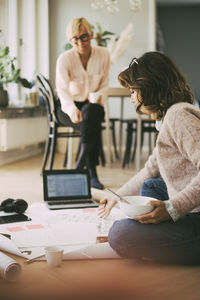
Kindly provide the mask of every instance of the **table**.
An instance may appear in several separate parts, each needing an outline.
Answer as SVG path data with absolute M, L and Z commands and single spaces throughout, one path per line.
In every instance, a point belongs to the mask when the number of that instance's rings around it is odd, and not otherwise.
M 43 106 L 35 106 L 19 107 L 9 106 L 7 107 L 0 107 L 0 119 L 9 119 L 20 118 L 39 117 L 46 116 L 46 108 Z
M 107 92 L 107 98 L 105 104 L 105 117 L 106 129 L 106 133 L 107 155 L 107 161 L 109 166 L 111 163 L 111 141 L 110 126 L 109 115 L 110 117 L 109 110 L 109 98 L 115 97 L 113 98 L 115 98 L 119 97 L 121 101 L 120 114 L 120 119 L 124 118 L 123 117 L 124 107 L 124 98 L 126 97 L 130 97 L 130 92 L 129 90 L 125 88 L 115 87 L 110 87 Z M 122 126 L 120 122 L 120 139 L 122 135 Z M 120 141 L 120 147 L 121 145 L 121 139 Z
M 131 98 L 130 97 L 130 90 L 126 88 L 122 88 L 118 87 L 114 88 L 115 87 L 110 87 L 108 90 L 107 95 L 107 99 L 105 108 L 106 114 L 106 119 L 105 117 L 106 125 L 106 139 L 108 152 L 107 150 L 107 157 L 108 165 L 112 164 L 111 163 L 111 140 L 110 131 L 109 112 L 109 106 L 108 104 L 109 98 L 117 98 L 119 97 L 121 102 L 120 105 L 120 120 L 122 120 L 124 116 L 124 99 L 127 97 Z M 137 120 L 137 139 L 138 139 L 136 151 L 136 169 L 137 173 L 140 169 L 141 165 L 141 153 L 140 149 L 141 139 L 141 129 L 142 131 L 141 124 L 142 124 L 141 119 L 142 119 L 141 115 L 138 115 Z M 122 137 L 122 124 L 120 121 L 119 145 L 120 153 L 121 155 Z

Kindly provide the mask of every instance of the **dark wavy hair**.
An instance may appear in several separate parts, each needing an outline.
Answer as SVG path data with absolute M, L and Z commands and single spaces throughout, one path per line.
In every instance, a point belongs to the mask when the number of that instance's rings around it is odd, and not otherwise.
M 139 58 L 134 58 L 131 62 L 128 68 L 119 74 L 118 79 L 121 85 L 127 88 L 132 89 L 139 89 L 141 93 L 141 104 L 137 108 L 137 112 L 141 114 L 140 108 L 142 104 L 152 113 L 154 114 L 156 119 L 159 120 L 163 118 L 167 111 L 169 107 L 176 103 L 180 102 L 184 102 L 193 103 L 194 99 L 192 92 L 183 74 L 179 70 L 169 57 L 159 52 L 147 52 Z

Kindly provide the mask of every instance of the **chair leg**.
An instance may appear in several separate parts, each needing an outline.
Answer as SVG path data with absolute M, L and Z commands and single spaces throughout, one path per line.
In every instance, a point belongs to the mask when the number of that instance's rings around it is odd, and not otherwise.
M 63 166 L 65 169 L 67 165 L 68 153 L 68 142 L 66 145 L 65 157 L 64 160 Z M 79 141 L 79 144 L 75 159 L 76 163 L 77 162 L 80 152 L 81 147 L 81 143 Z
M 50 171 L 53 167 L 53 165 L 55 154 L 56 143 L 57 129 L 56 124 L 53 128 L 52 133 L 52 138 L 50 150 L 49 166 L 48 168 Z
M 101 136 L 100 147 L 100 157 L 102 166 L 104 167 L 106 163 L 104 151 L 103 150 L 102 138 Z
M 125 168 L 126 163 L 129 163 L 130 159 L 131 146 L 132 142 L 132 124 L 129 124 L 128 122 L 127 126 L 128 124 L 127 129 L 127 134 L 126 147 L 123 161 L 122 166 L 122 168 Z
M 150 155 L 152 147 L 151 142 L 151 132 L 149 132 L 149 155 Z
M 106 163 L 105 156 L 103 149 L 101 147 L 100 152 L 100 157 L 102 166 L 104 167 Z
M 81 141 L 79 141 L 79 145 L 78 148 L 75 159 L 77 161 L 80 153 L 81 147 Z
M 116 141 L 115 126 L 115 120 L 111 120 L 111 123 L 112 137 L 114 149 L 114 151 L 116 159 L 119 159 L 119 155 L 117 149 Z
M 66 144 L 65 158 L 64 159 L 63 167 L 66 168 L 67 164 L 68 156 L 68 139 L 69 139 L 68 137 Z M 77 161 L 79 156 L 81 147 L 81 143 L 79 142 L 78 150 L 77 151 L 75 161 Z
M 135 133 L 134 147 L 132 156 L 131 161 L 132 162 L 134 162 L 136 152 L 137 146 L 137 129 Z
M 66 145 L 65 156 L 64 159 L 63 166 L 65 169 L 67 164 L 68 150 L 68 140 L 67 138 Z
M 140 148 L 141 146 L 141 152 L 142 150 L 142 149 L 144 141 L 144 137 L 145 131 L 144 127 L 142 127 L 141 138 L 141 144 Z
M 41 172 L 40 174 L 42 175 L 42 174 L 45 169 L 49 153 L 50 147 L 51 138 L 49 137 L 50 133 L 49 131 L 48 136 L 48 137 L 45 144 L 45 149 L 43 158 Z

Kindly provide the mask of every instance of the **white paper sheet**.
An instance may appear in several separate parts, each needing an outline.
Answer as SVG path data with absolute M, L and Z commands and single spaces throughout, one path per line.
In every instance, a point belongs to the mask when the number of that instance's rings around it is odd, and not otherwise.
M 124 217 L 118 210 L 113 210 L 112 215 L 105 220 L 98 217 L 96 209 L 81 209 L 71 210 L 73 209 L 58 211 L 49 211 L 41 202 L 41 205 L 36 204 L 36 208 L 34 211 L 34 207 L 30 209 L 27 215 L 32 218 L 32 221 L 6 224 L 0 225 L 0 232 L 11 234 L 12 240 L 17 247 L 41 247 L 53 245 L 67 245 L 90 244 L 94 244 L 96 241 L 96 237 L 100 235 L 107 235 L 110 228 L 115 220 Z
M 0 235 L 0 248 L 3 252 L 4 251 L 23 257 L 25 257 L 25 255 L 21 253 L 19 249 L 16 246 L 10 239 L 6 237 L 1 234 Z
M 68 246 L 67 253 L 72 250 L 80 249 L 84 245 L 92 246 L 91 250 L 96 242 L 96 236 L 107 235 L 110 228 L 115 220 L 123 218 L 124 216 L 119 209 L 113 209 L 110 216 L 106 219 L 101 219 L 98 217 L 96 209 L 69 209 L 52 211 L 47 208 L 44 203 L 35 203 L 30 206 L 26 213 L 26 215 L 32 219 L 32 221 L 6 224 L 0 225 L 0 232 L 10 234 L 13 241 L 11 241 L 4 237 L 0 241 L 0 249 L 28 258 L 42 254 L 43 247 L 50 245 L 59 245 Z M 111 252 L 104 252 L 108 255 L 113 254 L 112 249 L 107 246 L 107 250 L 112 250 Z M 104 247 L 99 244 L 93 249 L 98 249 Z M 75 252 L 75 256 L 80 255 L 82 258 L 84 255 Z M 20 250 L 24 250 L 25 252 L 21 254 Z
M 21 275 L 22 271 L 22 269 L 21 265 L 14 260 L 8 256 L 1 252 L 0 253 L 0 277 L 1 277 L 9 281 L 14 281 L 18 280 Z
M 64 260 L 75 260 L 82 259 L 80 260 L 87 259 L 101 259 L 116 258 L 120 258 L 120 257 L 110 246 L 107 242 L 105 243 L 103 243 L 91 245 L 81 248 L 77 250 L 71 251 L 67 253 L 64 253 Z
M 63 246 L 64 252 L 63 256 L 63 260 L 76 260 L 97 259 L 113 259 L 120 258 L 120 257 L 110 246 L 108 242 L 104 243 L 88 245 L 79 245 Z M 44 248 L 35 248 L 37 249 L 31 248 L 25 250 L 30 250 L 32 251 L 32 255 L 30 255 L 29 259 L 31 259 L 44 253 Z M 42 261 L 46 260 L 45 255 L 42 255 L 44 256 L 34 259 L 38 261 Z
M 29 224 L 20 224 L 13 223 L 6 226 L 5 229 L 7 229 L 7 233 L 11 234 L 13 243 L 18 247 L 35 247 L 65 244 L 66 245 L 94 243 L 96 241 L 96 237 L 97 233 L 96 226 L 91 226 L 91 224 L 85 223 L 87 224 L 82 223 L 64 222 L 59 223 L 52 226 L 48 226 L 48 224 L 40 222 L 29 222 Z

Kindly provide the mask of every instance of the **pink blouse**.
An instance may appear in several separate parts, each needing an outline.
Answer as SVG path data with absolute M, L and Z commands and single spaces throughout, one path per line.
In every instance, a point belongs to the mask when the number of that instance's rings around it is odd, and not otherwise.
M 58 57 L 56 69 L 56 88 L 58 96 L 61 102 L 61 107 L 64 112 L 71 116 L 76 109 L 74 102 L 75 101 L 83 102 L 87 99 L 90 92 L 99 92 L 102 94 L 101 101 L 101 105 L 104 105 L 106 91 L 108 87 L 109 81 L 110 55 L 106 48 L 97 46 L 92 46 L 92 51 L 87 65 L 87 69 L 84 69 L 79 56 L 75 48 L 73 48 L 63 53 Z

